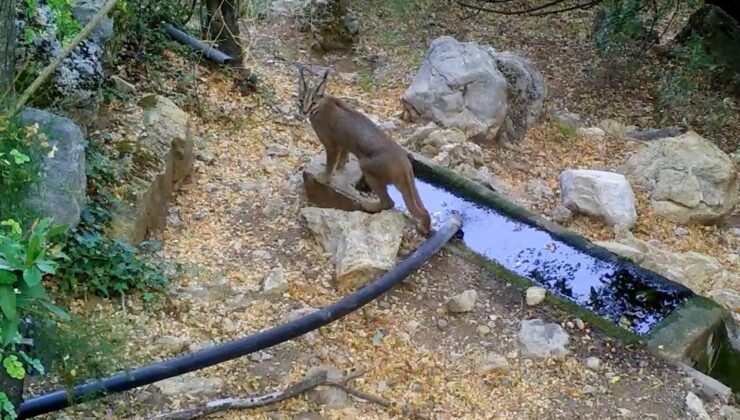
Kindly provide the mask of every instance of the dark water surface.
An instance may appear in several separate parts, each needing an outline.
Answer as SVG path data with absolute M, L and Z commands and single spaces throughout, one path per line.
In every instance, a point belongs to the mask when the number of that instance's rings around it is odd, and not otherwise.
M 507 217 L 493 210 L 464 199 L 446 190 L 417 179 L 417 188 L 436 225 L 446 220 L 450 212 L 455 211 L 463 216 L 463 242 L 473 251 L 497 262 L 508 270 L 538 283 L 553 293 L 570 300 L 640 335 L 645 335 L 666 316 L 687 296 L 686 292 L 655 283 L 639 276 L 633 266 L 597 259 L 554 238 L 547 232 Z M 394 200 L 397 208 L 406 209 L 399 191 L 389 186 L 389 193 Z

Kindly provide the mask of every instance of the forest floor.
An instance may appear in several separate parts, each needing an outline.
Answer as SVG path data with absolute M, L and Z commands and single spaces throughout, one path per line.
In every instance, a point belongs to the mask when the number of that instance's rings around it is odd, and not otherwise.
M 163 306 L 152 310 L 134 299 L 123 303 L 93 298 L 78 303 L 71 311 L 89 318 L 117 320 L 130 331 L 125 353 L 132 366 L 238 338 L 277 325 L 293 310 L 328 305 L 343 296 L 330 285 L 334 267 L 306 229 L 298 211 L 307 204 L 302 188 L 301 168 L 322 149 L 309 124 L 293 119 L 296 74 L 290 60 L 331 66 L 346 76 L 330 79 L 329 93 L 356 98 L 366 105 L 364 111 L 389 119 L 401 113 L 399 98 L 412 78 L 431 38 L 445 34 L 519 52 L 532 58 L 547 78 L 552 108 L 580 113 L 588 122 L 610 117 L 628 123 L 653 121 L 651 99 L 645 87 L 611 88 L 602 85 L 593 71 L 594 54 L 588 40 L 589 14 L 583 13 L 564 23 L 557 20 L 473 18 L 463 26 L 433 13 L 399 30 L 381 20 L 393 21 L 393 11 L 363 12 L 363 36 L 354 53 L 314 58 L 307 51 L 308 41 L 281 17 L 246 24 L 251 53 L 246 63 L 264 79 L 260 94 L 244 97 L 234 93 L 231 80 L 206 66 L 196 66 L 197 100 L 185 108 L 193 117 L 199 147 L 215 155 L 211 165 L 198 160 L 193 179 L 178 192 L 173 204 L 182 223 L 169 226 L 162 236 L 164 257 L 183 266 Z M 193 387 L 173 396 L 153 385 L 66 410 L 53 418 L 144 418 L 220 398 L 264 393 L 283 388 L 301 379 L 309 367 L 325 363 L 343 370 L 362 369 L 366 372 L 351 385 L 432 418 L 654 418 L 667 419 L 690 418 L 683 402 L 692 385 L 675 368 L 618 341 L 556 309 L 545 306 L 527 307 L 522 292 L 445 249 L 388 295 L 362 309 L 302 339 L 197 372 L 182 384 Z M 533 209 L 549 215 L 558 200 L 557 175 L 566 168 L 614 168 L 640 146 L 635 142 L 607 139 L 600 141 L 565 136 L 550 122 L 532 130 L 516 149 L 491 148 L 485 151 L 492 173 Z M 632 231 L 641 239 L 656 239 L 673 251 L 693 250 L 717 257 L 728 269 L 738 270 L 727 257 L 738 245 L 718 227 L 688 227 L 689 233 L 679 241 L 673 231 L 676 226 L 651 214 L 644 193 L 639 193 L 638 224 Z M 288 419 L 311 413 L 327 418 L 393 418 L 401 415 L 376 404 L 353 399 L 343 408 L 329 409 L 303 396 L 259 409 L 220 413 L 219 418 Z M 560 360 L 531 360 L 520 357 L 517 337 L 520 321 L 537 318 L 561 324 L 569 333 L 571 354 Z M 478 303 L 472 313 L 450 314 L 444 310 L 446 298 L 469 288 L 478 291 Z M 266 273 L 282 267 L 291 286 L 281 296 L 266 296 L 259 290 Z M 576 218 L 569 228 L 595 240 L 611 239 L 612 231 L 587 218 Z M 532 201 L 526 187 L 534 179 L 543 179 L 556 194 Z M 485 372 L 479 369 L 482 360 L 491 353 L 507 358 L 509 368 Z M 190 68 L 180 56 L 170 55 L 173 68 Z M 591 356 L 600 358 L 600 369 L 590 369 L 584 361 Z M 158 89 L 177 91 L 177 79 L 163 82 Z M 718 404 L 705 405 L 710 414 L 717 412 Z M 125 113 L 130 104 L 118 103 L 118 111 Z M 409 131 L 400 121 L 397 134 Z

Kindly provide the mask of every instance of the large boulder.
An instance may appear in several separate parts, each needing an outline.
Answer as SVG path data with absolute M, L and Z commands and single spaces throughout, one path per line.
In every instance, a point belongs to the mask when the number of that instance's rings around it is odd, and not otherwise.
M 713 144 L 692 131 L 677 137 L 661 139 L 650 143 L 643 149 L 629 158 L 622 171 L 650 192 L 651 205 L 657 214 L 678 223 L 714 223 L 731 212 L 737 201 L 738 176 L 731 158 Z
M 570 210 L 602 219 L 610 226 L 622 226 L 629 229 L 635 224 L 637 217 L 634 194 L 628 181 L 623 175 L 603 171 L 579 169 L 563 171 L 559 177 L 560 188 L 564 206 Z
M 492 175 L 485 164 L 484 153 L 479 145 L 468 140 L 463 132 L 456 128 L 446 129 L 440 129 L 434 123 L 430 123 L 418 129 L 409 137 L 403 141 L 404 146 L 414 152 L 418 152 L 422 157 L 437 165 L 452 169 L 504 195 L 508 195 L 508 189 Z
M 52 107 L 75 121 L 84 130 L 95 121 L 102 99 L 102 87 L 105 80 L 104 67 L 104 47 L 109 38 L 113 37 L 113 21 L 105 17 L 90 36 L 79 44 L 55 71 L 49 84 L 43 89 L 44 93 L 37 99 L 38 103 Z M 49 62 L 59 56 L 64 48 L 56 13 L 50 8 L 48 0 L 40 0 L 35 8 L 20 7 L 17 22 L 16 58 L 18 62 L 32 61 L 42 63 Z M 106 0 L 82 0 L 75 3 L 72 11 L 74 16 L 82 26 L 86 25 L 93 16 L 104 4 Z M 26 37 L 27 29 L 32 30 L 34 34 L 31 38 Z M 35 13 L 31 17 L 29 11 Z
M 340 290 L 357 288 L 394 267 L 406 220 L 402 213 L 394 210 L 388 210 L 374 214 L 357 211 L 351 212 L 327 208 L 305 207 L 301 211 L 316 239 L 326 252 L 332 254 L 332 261 L 335 265 L 335 286 Z
M 48 138 L 50 146 L 54 152 L 46 154 L 41 162 L 40 179 L 32 192 L 26 199 L 25 205 L 47 217 L 53 217 L 55 224 L 64 224 L 75 225 L 79 222 L 81 213 L 85 204 L 87 180 L 85 170 L 86 166 L 85 153 L 86 141 L 79 127 L 71 119 L 33 108 L 25 108 L 20 115 L 21 121 L 27 125 L 38 124 L 40 129 Z
M 191 173 L 193 168 L 193 140 L 187 114 L 181 110 L 169 99 L 156 95 L 146 95 L 139 104 L 143 109 L 143 123 L 145 130 L 136 138 L 126 139 L 117 146 L 125 155 L 120 159 L 129 159 L 132 167 L 126 176 L 132 179 L 126 184 L 124 198 L 111 223 L 111 236 L 137 244 L 144 240 L 148 234 L 160 231 L 166 226 L 168 213 L 168 203 L 171 195 Z
M 419 119 L 431 120 L 446 128 L 458 128 L 475 141 L 490 141 L 498 138 L 514 141 L 522 138 L 527 129 L 541 120 L 544 114 L 543 101 L 546 94 L 544 80 L 529 60 L 509 52 L 497 52 L 490 47 L 471 42 L 459 42 L 448 35 L 433 40 L 425 58 L 412 83 L 403 95 L 403 103 L 412 120 Z

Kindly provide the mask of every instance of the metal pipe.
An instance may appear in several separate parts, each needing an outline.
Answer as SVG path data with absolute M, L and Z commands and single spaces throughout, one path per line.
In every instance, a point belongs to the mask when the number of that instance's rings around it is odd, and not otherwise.
M 213 47 L 193 37 L 189 34 L 176 28 L 172 24 L 164 23 L 166 31 L 173 39 L 179 42 L 190 47 L 195 50 L 200 52 L 207 58 L 219 64 L 223 65 L 231 63 L 233 61 L 232 57 Z
M 445 224 L 408 257 L 390 271 L 355 292 L 328 306 L 295 320 L 237 340 L 193 353 L 183 355 L 172 359 L 118 374 L 105 379 L 76 386 L 69 391 L 62 389 L 31 398 L 22 403 L 19 412 L 19 419 L 27 418 L 48 413 L 68 407 L 75 400 L 83 399 L 87 401 L 112 393 L 121 392 L 197 370 L 240 357 L 291 340 L 328 324 L 356 310 L 385 293 L 417 269 L 455 235 L 462 226 L 462 218 L 456 214 L 452 214 Z

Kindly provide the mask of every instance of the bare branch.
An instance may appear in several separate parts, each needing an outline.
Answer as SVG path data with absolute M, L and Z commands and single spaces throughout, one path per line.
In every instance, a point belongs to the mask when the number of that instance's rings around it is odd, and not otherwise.
M 545 10 L 569 2 L 569 0 L 552 0 L 546 3 L 527 9 L 512 10 L 494 9 L 473 4 L 460 0 L 456 0 L 457 5 L 470 9 L 489 13 L 505 15 L 527 15 L 540 16 L 550 14 L 560 13 L 578 9 L 590 8 L 604 1 L 602 0 L 593 0 L 584 2 L 580 2 L 574 5 L 553 10 Z M 487 3 L 509 3 L 509 0 L 478 0 Z

